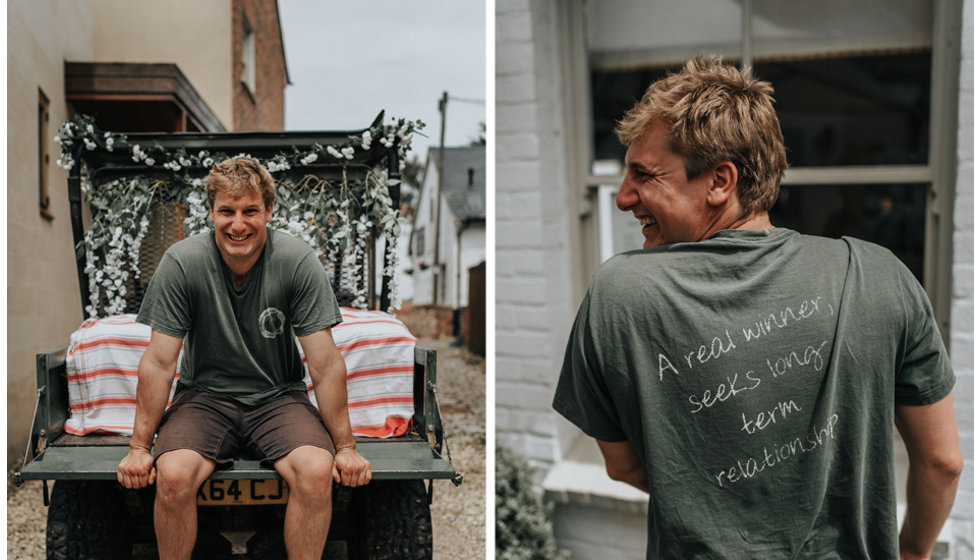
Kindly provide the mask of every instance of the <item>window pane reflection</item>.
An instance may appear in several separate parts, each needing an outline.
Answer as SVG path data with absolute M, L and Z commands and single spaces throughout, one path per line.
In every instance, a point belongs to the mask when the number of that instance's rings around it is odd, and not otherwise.
M 775 90 L 776 107 L 782 127 L 790 164 L 794 166 L 827 166 L 905 164 L 927 164 L 928 143 L 931 53 L 926 50 L 914 53 L 852 56 L 837 58 L 754 63 L 754 71 L 759 77 L 772 83 Z
M 918 280 L 922 282 L 926 198 L 929 186 L 922 184 L 897 184 L 893 185 L 856 185 L 782 186 L 777 203 L 770 214 L 772 223 L 778 227 L 787 227 L 803 233 L 837 238 L 846 235 L 877 243 L 891 250 L 913 273 Z

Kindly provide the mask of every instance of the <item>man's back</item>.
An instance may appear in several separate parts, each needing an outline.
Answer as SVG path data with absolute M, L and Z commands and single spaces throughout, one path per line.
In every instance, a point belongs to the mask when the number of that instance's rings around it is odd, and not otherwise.
M 948 394 L 953 380 L 925 295 L 909 272 L 884 249 L 854 240 L 826 240 L 778 230 L 721 231 L 707 240 L 618 255 L 598 270 L 575 323 L 554 407 L 599 441 L 630 441 L 647 467 L 650 488 L 649 553 L 651 557 L 717 558 L 813 557 L 832 552 L 853 558 L 897 557 L 892 428 L 895 404 L 928 404 Z

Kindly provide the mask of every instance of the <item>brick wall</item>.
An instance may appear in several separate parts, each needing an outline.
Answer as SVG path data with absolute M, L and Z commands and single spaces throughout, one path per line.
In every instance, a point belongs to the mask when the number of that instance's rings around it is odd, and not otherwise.
M 569 264 L 571 252 L 568 216 L 573 215 L 567 204 L 568 191 L 563 162 L 561 107 L 555 100 L 561 99 L 560 61 L 557 46 L 557 3 L 527 0 L 499 0 L 496 4 L 496 220 L 496 423 L 498 440 L 524 455 L 534 467 L 546 467 L 559 458 L 558 419 L 549 408 L 568 332 L 577 302 L 572 302 Z
M 974 453 L 974 402 L 974 374 L 973 370 L 974 350 L 974 266 L 973 262 L 974 244 L 974 172 L 974 117 L 973 30 L 974 26 L 973 0 L 963 0 L 963 6 L 957 144 L 957 166 L 953 223 L 953 256 L 950 354 L 957 374 L 957 386 L 954 392 L 955 406 L 959 425 L 961 446 L 965 459 L 965 467 L 960 479 L 960 487 L 948 527 L 951 531 L 951 558 L 955 560 L 973 559 Z
M 233 60 L 232 90 L 233 94 L 233 131 L 282 130 L 284 126 L 284 91 L 286 84 L 286 72 L 277 3 L 273 0 L 232 0 L 232 38 Z M 255 55 L 255 91 L 251 91 L 242 80 L 242 69 L 244 26 L 243 15 L 248 21 L 254 35 Z

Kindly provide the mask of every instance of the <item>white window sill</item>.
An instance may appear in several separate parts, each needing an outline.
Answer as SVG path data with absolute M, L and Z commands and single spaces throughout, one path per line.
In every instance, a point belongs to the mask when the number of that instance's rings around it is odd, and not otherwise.
M 593 439 L 586 437 L 579 437 L 565 459 L 555 464 L 546 475 L 542 484 L 546 500 L 560 504 L 593 506 L 627 513 L 646 514 L 649 495 L 625 483 L 614 481 L 607 476 L 601 454 Z

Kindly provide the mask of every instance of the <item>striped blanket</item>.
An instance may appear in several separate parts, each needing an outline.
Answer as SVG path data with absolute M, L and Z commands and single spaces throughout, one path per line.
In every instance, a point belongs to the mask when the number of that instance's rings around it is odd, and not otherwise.
M 342 308 L 343 322 L 332 329 L 333 336 L 346 364 L 348 376 L 348 406 L 352 429 L 355 435 L 375 437 L 395 437 L 408 432 L 413 411 L 413 376 L 415 339 L 401 321 L 386 313 Z M 135 315 L 120 315 L 99 319 L 87 319 L 71 336 L 66 360 L 70 407 L 70 416 L 65 426 L 66 432 L 76 435 L 95 433 L 131 435 L 135 413 L 138 362 L 149 342 L 150 328 L 135 321 Z M 305 378 L 312 403 L 316 405 L 309 376 L 307 372 Z

